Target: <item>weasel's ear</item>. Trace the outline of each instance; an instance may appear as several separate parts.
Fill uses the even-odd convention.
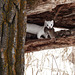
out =
[[[45,24],[47,22],[45,19]]]
[[[44,24],[45,27],[47,23],[47,22],[45,19]]]
[[[52,20],[53,25],[54,27],[54,20]]]
[[[51,21],[54,22],[54,20]]]

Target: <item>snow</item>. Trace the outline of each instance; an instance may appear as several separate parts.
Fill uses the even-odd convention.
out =
[[[68,60],[68,58],[72,52],[74,49],[75,51],[75,47],[71,47],[73,46],[69,47],[63,48],[52,49],[48,49],[36,52],[25,53],[25,75],[75,75],[74,69],[75,71],[75,66],[72,62]]]

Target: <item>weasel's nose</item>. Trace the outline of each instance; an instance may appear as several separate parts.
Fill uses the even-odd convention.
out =
[[[54,27],[49,27],[49,29],[53,28]]]
[[[49,27],[50,30],[52,27]]]

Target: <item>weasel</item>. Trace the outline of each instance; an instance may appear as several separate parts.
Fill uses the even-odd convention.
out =
[[[46,26],[48,29],[52,29],[54,24],[54,21],[52,20],[50,21],[46,21],[44,22],[44,26],[40,26],[35,24],[31,24],[27,23],[27,27],[26,32],[34,34],[36,34],[38,39],[39,39],[43,38],[41,37],[42,35],[46,38],[48,38],[48,32],[47,34],[44,30]]]

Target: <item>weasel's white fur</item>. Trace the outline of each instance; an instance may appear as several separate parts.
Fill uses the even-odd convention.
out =
[[[48,28],[49,29],[53,28],[54,24],[54,21],[52,20],[50,21],[45,21],[44,26]]]
[[[29,24],[28,22],[27,27],[27,28],[26,32],[34,34],[36,34],[38,39],[40,39],[42,35],[46,38],[48,38],[48,34],[49,35],[51,39],[52,38],[54,37],[53,30],[50,29],[52,29],[53,28],[54,29],[54,33],[55,32],[62,30],[69,30],[65,28],[62,28],[52,27],[54,26],[54,21],[52,20],[50,21],[46,21],[44,22],[44,26],[40,26],[35,24]],[[49,33],[46,33],[44,30],[46,26],[49,30],[50,28],[49,32]],[[51,32],[50,31],[50,30],[51,30]]]
[[[49,28],[53,28],[54,23],[53,19],[52,21],[45,21],[44,26],[40,26],[35,24],[29,24],[28,22],[26,32],[34,34],[36,34],[38,39],[40,39],[42,35],[46,38],[48,38],[48,34],[44,32],[44,28],[46,27]]]

